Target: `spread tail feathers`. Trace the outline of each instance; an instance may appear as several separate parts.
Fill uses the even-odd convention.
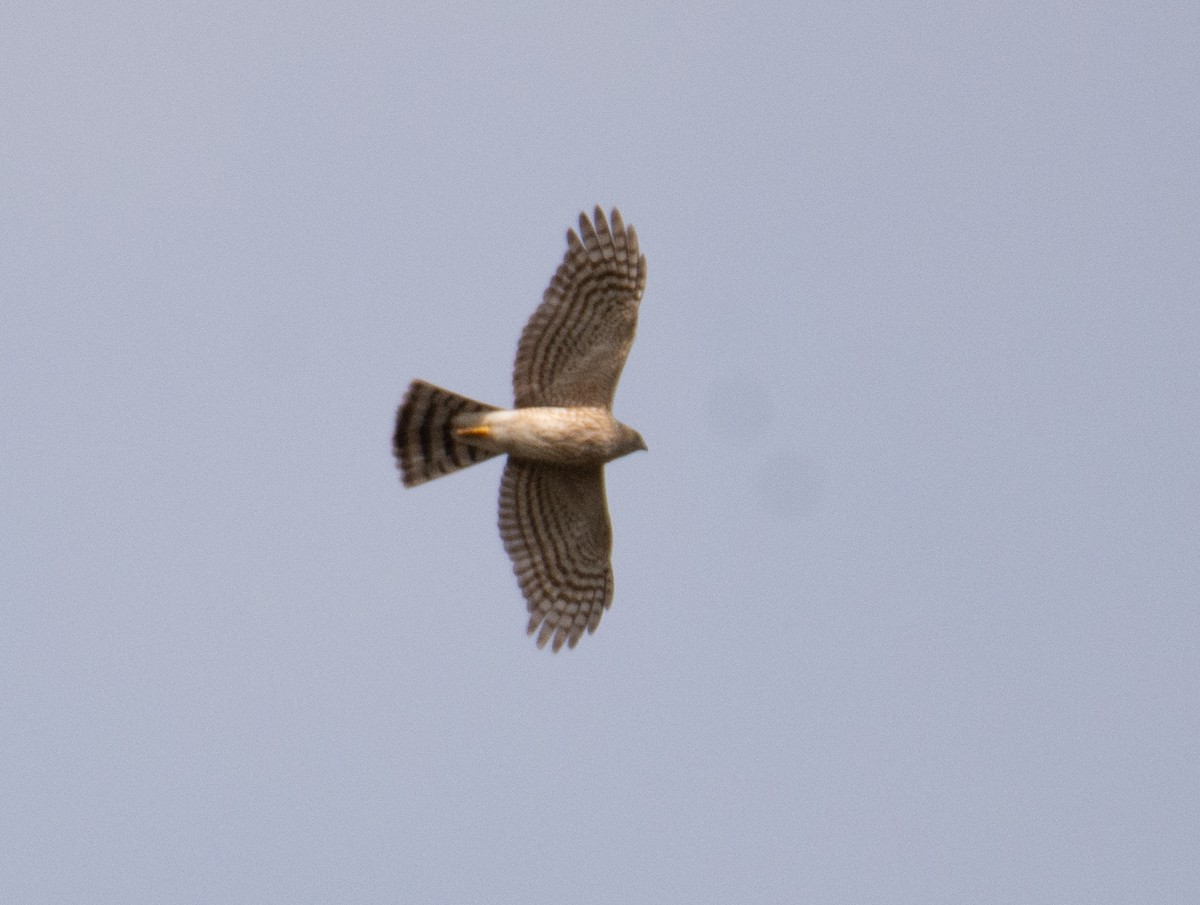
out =
[[[393,439],[393,450],[405,487],[417,485],[492,457],[495,453],[460,441],[454,434],[453,422],[456,415],[494,411],[496,407],[481,403],[419,380],[413,380],[398,411]]]

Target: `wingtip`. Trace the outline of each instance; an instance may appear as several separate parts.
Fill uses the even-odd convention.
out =
[[[602,233],[607,225],[603,220],[603,213],[599,211],[599,218],[595,223],[587,217],[585,213],[581,213],[579,219],[580,235],[583,241],[584,246],[590,249],[598,239],[598,233]]]

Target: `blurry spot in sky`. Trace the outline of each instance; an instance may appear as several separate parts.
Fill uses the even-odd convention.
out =
[[[752,472],[752,491],[755,499],[766,512],[780,519],[790,519],[806,514],[816,507],[823,494],[822,470],[815,460],[793,450],[785,450],[768,454],[754,465]]]
[[[759,381],[743,377],[724,377],[713,382],[708,390],[707,413],[710,424],[717,436],[727,440],[731,439],[743,443],[760,445],[771,420],[770,395],[765,386]]]

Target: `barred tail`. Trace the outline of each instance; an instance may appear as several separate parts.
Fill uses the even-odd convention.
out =
[[[414,486],[484,460],[496,454],[476,446],[461,442],[453,434],[452,423],[455,416],[466,413],[495,411],[496,407],[475,401],[419,380],[413,380],[398,411],[393,439],[393,450],[405,486]]]

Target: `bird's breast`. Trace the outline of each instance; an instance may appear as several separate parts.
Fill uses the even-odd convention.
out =
[[[621,433],[619,425],[607,409],[588,407],[531,407],[460,416],[456,424],[457,433],[465,442],[519,458],[563,465],[590,465],[603,463],[623,453],[619,448]]]

